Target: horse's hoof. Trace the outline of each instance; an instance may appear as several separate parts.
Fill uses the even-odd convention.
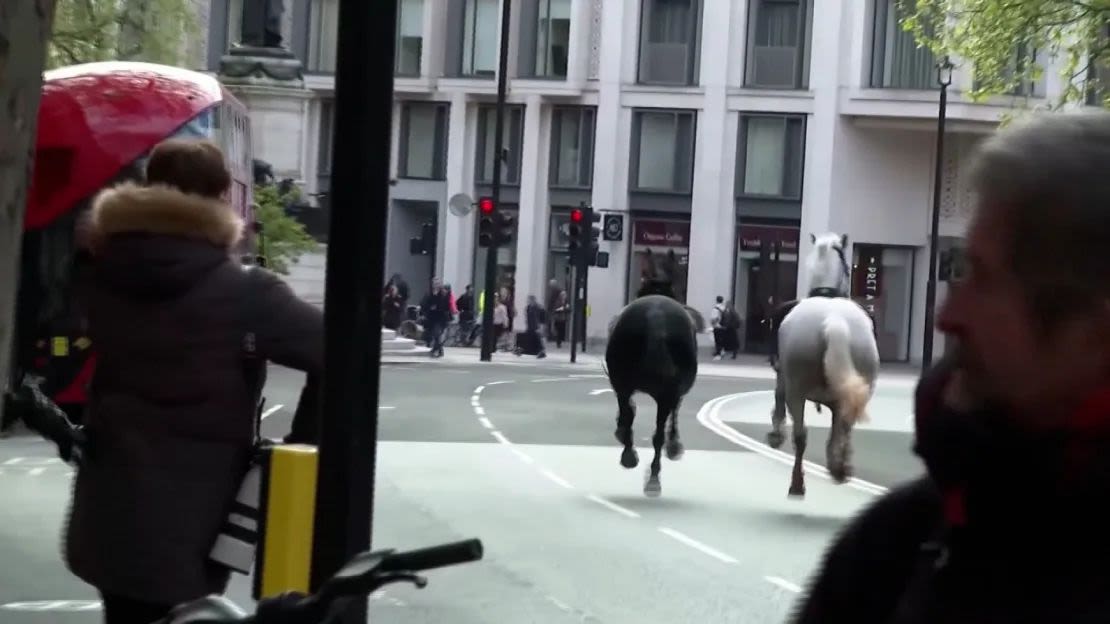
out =
[[[658,477],[649,477],[645,483],[643,490],[645,496],[653,498],[661,496],[661,483]]]
[[[794,485],[792,484],[788,492],[788,496],[792,498],[804,498],[806,494],[806,490],[804,485]]]
[[[621,455],[620,463],[624,468],[629,469],[637,467],[638,463],[638,452],[633,448],[626,448]]]
[[[785,436],[782,432],[776,431],[769,431],[766,437],[768,446],[769,446],[773,449],[779,449],[785,441]]]
[[[681,441],[673,439],[666,444],[666,454],[668,459],[672,461],[677,461],[681,459],[684,454],[684,447]]]
[[[853,473],[853,468],[849,465],[846,464],[838,468],[830,468],[829,473],[836,484],[843,484],[849,480]]]

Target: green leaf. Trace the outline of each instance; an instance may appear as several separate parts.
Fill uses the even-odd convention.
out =
[[[266,258],[267,268],[277,273],[287,275],[289,271],[289,265],[297,262],[303,254],[314,252],[319,248],[318,242],[305,231],[303,224],[288,215],[284,207],[287,203],[301,199],[301,192],[295,187],[287,194],[281,195],[277,186],[273,184],[259,185],[255,184],[254,189],[254,201],[257,206],[254,217],[263,227],[258,251]]]
[[[186,43],[201,35],[193,0],[56,0],[53,30],[48,50],[47,69],[89,62],[113,60],[135,60],[179,66],[185,64]]]

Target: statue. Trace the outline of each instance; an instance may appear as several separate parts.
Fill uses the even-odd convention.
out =
[[[284,0],[244,0],[243,4],[241,28],[241,46],[272,48],[281,48],[283,41],[281,32],[284,9]]]

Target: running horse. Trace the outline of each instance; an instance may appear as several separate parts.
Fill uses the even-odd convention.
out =
[[[618,405],[616,438],[623,448],[619,462],[625,469],[634,469],[640,461],[634,445],[632,428],[636,410],[632,397],[637,391],[649,395],[657,405],[656,425],[653,439],[654,456],[645,480],[644,494],[653,497],[661,495],[661,453],[665,442],[667,458],[676,462],[684,453],[677,426],[677,413],[682,400],[693,386],[697,372],[697,334],[705,330],[705,320],[699,312],[680,303],[675,296],[673,284],[677,264],[671,252],[661,266],[655,264],[650,254],[642,272],[642,281],[636,299],[622,309],[609,325],[609,338],[605,357],[606,371]]]
[[[829,473],[837,484],[846,482],[853,472],[851,461],[851,433],[854,425],[866,419],[866,407],[873,393],[879,367],[879,358],[872,318],[862,307],[850,299],[850,269],[845,254],[848,247],[848,236],[829,233],[811,237],[813,248],[806,262],[810,285],[807,297],[791,304],[777,329],[778,359],[773,362],[776,374],[772,429],[767,435],[768,444],[777,450],[783,443],[786,412],[791,416],[795,459],[789,491],[790,496],[805,497],[803,461],[807,443],[807,430],[804,411],[807,400],[829,408],[832,420],[826,450],[826,460]]]

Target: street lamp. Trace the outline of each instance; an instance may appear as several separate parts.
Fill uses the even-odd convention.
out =
[[[940,91],[937,124],[936,151],[929,251],[929,264],[925,308],[925,321],[922,357],[922,366],[926,367],[931,364],[933,352],[937,280],[937,269],[939,238],[939,222],[943,167],[944,141],[947,101],[947,91],[952,81],[952,72],[954,67],[947,55],[936,63],[936,75]]]

